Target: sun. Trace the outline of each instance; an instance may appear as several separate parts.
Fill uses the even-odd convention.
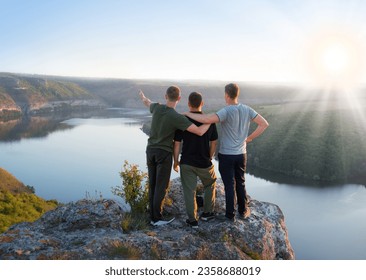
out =
[[[324,69],[321,69],[331,77],[336,79],[340,77],[344,77],[351,70],[350,68],[352,64],[353,57],[352,56],[352,50],[345,45],[341,42],[335,42],[330,44],[323,49],[321,54],[320,61],[319,60],[320,66]]]
[[[364,68],[364,44],[359,40],[357,35],[350,32],[332,31],[318,33],[312,41],[308,51],[307,57],[308,71],[317,84],[323,86],[343,88],[348,88],[356,87],[361,81]]]

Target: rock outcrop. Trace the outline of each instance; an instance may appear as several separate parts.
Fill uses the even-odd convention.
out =
[[[169,192],[168,205],[164,209],[176,218],[171,224],[160,227],[151,227],[145,220],[143,226],[135,230],[129,230],[126,224],[136,222],[116,201],[104,199],[98,200],[82,200],[64,205],[46,213],[38,220],[32,223],[23,223],[12,226],[9,230],[0,236],[0,259],[96,259],[100,260],[111,259],[269,259],[283,259],[290,260],[295,258],[294,253],[289,241],[283,215],[279,207],[273,204],[254,200],[250,201],[251,215],[248,219],[243,221],[238,219],[234,222],[222,222],[215,220],[207,222],[200,222],[198,229],[191,229],[185,225],[186,216],[181,187],[180,180],[174,179]],[[218,211],[224,211],[224,195],[222,183],[218,181],[216,207]],[[137,228],[135,224],[131,226]]]

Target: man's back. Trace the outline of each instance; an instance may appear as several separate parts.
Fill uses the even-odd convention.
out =
[[[186,130],[192,123],[187,119],[175,111],[175,109],[167,106],[156,103],[150,105],[150,110],[153,115],[152,119],[151,126],[150,136],[148,140],[148,147],[153,148],[159,148],[167,151],[172,152],[173,146],[173,140],[176,129]]]
[[[230,105],[223,108],[216,113],[219,118],[221,123],[222,131],[222,135],[221,139],[219,152],[222,154],[234,155],[239,154],[246,153],[246,145],[245,140],[248,135],[250,123],[251,120],[256,117],[258,113],[254,110],[248,106],[241,104],[235,105]]]
[[[211,161],[210,152],[210,142],[218,140],[218,135],[216,125],[212,124],[206,133],[201,136],[198,136],[187,131],[177,130],[175,136],[174,140],[179,142],[183,141],[182,153],[180,161],[180,164],[185,164],[200,168],[207,168],[212,165]],[[201,123],[189,118],[188,119],[199,127]],[[194,112],[197,113],[202,113],[200,112]]]

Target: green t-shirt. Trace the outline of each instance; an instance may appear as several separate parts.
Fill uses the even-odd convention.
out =
[[[157,103],[152,103],[150,106],[150,111],[152,114],[152,118],[150,134],[147,147],[152,148],[159,148],[173,153],[173,142],[175,131],[178,129],[185,131],[192,124],[185,116],[180,114],[173,108]]]

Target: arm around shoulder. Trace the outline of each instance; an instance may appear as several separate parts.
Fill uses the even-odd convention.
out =
[[[209,124],[221,122],[220,121],[218,117],[217,114],[214,113],[210,114],[197,114],[189,112],[187,112],[183,114],[190,118],[201,123]]]
[[[210,126],[210,124],[203,124],[199,126],[194,125],[196,124],[192,124],[187,128],[187,132],[188,131],[195,134],[199,136],[201,136],[205,133],[206,133]]]

